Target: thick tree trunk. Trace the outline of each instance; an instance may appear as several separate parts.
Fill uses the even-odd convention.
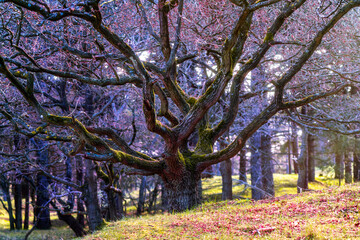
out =
[[[246,165],[246,150],[244,149],[243,148],[240,152],[239,157],[240,155],[239,162],[239,180],[245,182],[247,181],[246,170],[247,172]]]
[[[293,159],[294,173],[297,174],[299,173],[298,165],[297,161],[299,157],[298,142],[297,126],[295,122],[291,122],[291,127],[292,131],[291,136],[291,143],[292,155]]]
[[[165,179],[164,182],[165,189],[168,202],[168,212],[179,212],[187,210],[192,208],[200,204],[200,197],[199,188],[200,174],[196,174],[189,172],[185,172],[187,173],[182,174],[180,179],[174,179],[170,181]]]
[[[255,133],[254,133],[252,137],[250,138],[251,152],[250,167],[252,191],[252,199],[256,200],[263,199],[263,195],[262,188],[263,190],[262,181],[261,159],[260,148],[261,150],[261,135],[259,131]]]
[[[300,193],[308,189],[308,176],[307,172],[308,148],[307,143],[308,145],[308,134],[306,131],[306,129],[303,129],[302,138],[302,142],[300,155],[297,162],[298,162],[298,168],[299,172],[298,175],[297,188],[297,192]]]
[[[144,210],[145,197],[146,187],[146,176],[143,176],[141,179],[141,181],[139,191],[138,203],[136,215],[138,216],[142,215],[141,214]]]
[[[35,217],[37,218],[37,223],[36,227],[39,229],[51,229],[50,212],[48,206],[50,197],[48,192],[49,180],[45,175],[39,174],[37,175],[36,196],[37,196],[36,201],[36,206],[34,210]],[[38,157],[38,163],[45,168],[47,168],[48,162],[48,152],[46,144],[41,141],[36,142],[36,146],[39,150],[37,151]]]
[[[92,232],[96,230],[98,230],[103,226],[104,222],[103,217],[102,219],[101,210],[99,204],[98,197],[97,192],[98,194],[97,183],[97,178],[95,174],[95,168],[94,163],[90,160],[84,160],[85,164],[85,202],[87,210],[87,214],[89,229]]]
[[[353,155],[353,174],[354,182],[359,182],[360,180],[360,158],[359,153],[356,152],[357,149],[355,149],[355,151]]]
[[[222,200],[231,200],[233,199],[232,186],[232,163],[230,159],[222,162],[221,162],[220,166],[220,170],[222,178]]]
[[[315,136],[309,134],[308,137],[308,181],[311,182],[315,182]]]
[[[351,161],[349,157],[348,153],[345,152],[344,155],[345,171],[345,183],[352,183],[352,174],[351,169],[352,171],[351,167],[352,169],[351,165]]]
[[[22,228],[22,192],[21,183],[19,182],[15,184],[14,185],[14,197],[15,215],[15,225],[17,230],[21,230]]]
[[[261,133],[261,162],[262,178],[263,190],[272,196],[275,196],[274,184],[273,173],[272,153],[271,152],[271,136],[267,134],[263,133]]]

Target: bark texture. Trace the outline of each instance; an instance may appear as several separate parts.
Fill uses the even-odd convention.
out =
[[[199,188],[200,174],[194,174],[190,172],[186,172],[181,179],[177,179],[172,181],[165,181],[165,189],[168,202],[168,212],[180,212],[194,207],[200,203],[201,196],[200,195]]]
[[[247,181],[247,177],[246,174],[247,170],[246,165],[247,161],[246,156],[246,151],[247,150],[243,149],[240,151],[239,166],[239,180],[245,182]]]
[[[272,196],[275,196],[274,183],[273,174],[274,170],[273,169],[273,165],[271,147],[271,137],[270,135],[265,133],[261,133],[261,164],[262,178],[263,190],[267,193]]]
[[[358,152],[357,154],[356,150],[353,155],[353,176],[354,182],[359,182],[360,180],[360,157]]]
[[[252,199],[256,200],[263,199],[263,195],[262,188],[263,190],[262,180],[261,159],[260,148],[261,150],[261,135],[259,131],[258,130],[250,139],[251,150],[250,169],[251,176],[252,194]]]
[[[104,222],[102,217],[97,192],[98,194],[97,182],[97,178],[95,174],[95,168],[94,163],[90,160],[85,160],[85,180],[86,178],[85,185],[85,201],[87,212],[87,217],[89,228],[91,232],[98,230],[103,226]]]
[[[344,179],[344,164],[343,157],[340,151],[341,150],[336,149],[335,156],[335,178],[340,180],[343,179]]]
[[[49,181],[48,177],[40,173],[37,175],[36,194],[36,206],[34,210],[35,217],[37,218],[37,223],[36,228],[41,229],[51,229],[50,212],[48,206],[50,198],[49,192],[48,191]],[[37,151],[38,159],[39,164],[46,169],[49,161],[48,156],[48,152],[46,144],[41,141],[36,142],[36,146],[39,150]]]
[[[225,161],[224,161],[220,164],[220,168],[222,179],[222,200],[231,200],[233,199],[232,186],[232,163],[230,159]]]
[[[308,175],[307,170],[308,170],[307,166],[308,154],[308,134],[305,129],[303,129],[301,145],[301,150],[300,155],[297,162],[298,162],[298,168],[299,172],[298,175],[297,188],[297,192],[300,193],[307,190],[308,188]]]
[[[292,156],[293,160],[294,172],[295,174],[299,173],[298,165],[297,161],[299,156],[298,144],[298,140],[297,127],[295,122],[291,122],[291,144]]]
[[[348,183],[352,183],[352,163],[349,157],[349,154],[345,152],[344,155],[345,172],[345,183],[350,184]]]
[[[314,136],[310,134],[308,136],[308,181],[311,182],[315,182],[315,136]]]
[[[84,169],[83,159],[79,156],[75,156],[76,164],[76,181],[78,185],[83,185]],[[84,204],[82,198],[78,196],[77,199],[76,203],[77,205],[77,212],[78,212],[77,216],[77,220],[81,226],[85,227],[85,218],[83,213],[85,210]]]
[[[143,176],[141,180],[139,191],[138,203],[136,215],[138,216],[142,215],[141,214],[144,210],[145,199],[146,185],[146,176]]]

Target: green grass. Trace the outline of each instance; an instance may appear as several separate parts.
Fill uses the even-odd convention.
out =
[[[51,217],[52,229],[48,230],[34,230],[30,235],[29,239],[36,240],[42,239],[47,240],[72,239],[76,236],[71,229],[63,222],[58,219],[56,213],[51,213]],[[25,236],[29,230],[22,230],[10,231],[9,226],[8,213],[4,209],[0,209],[0,240],[23,240]],[[30,219],[34,219],[31,213]],[[33,227],[31,223],[29,228]],[[32,213],[34,211],[29,211]]]
[[[213,239],[340,239],[360,239],[360,184],[338,187],[332,187],[325,189],[302,193],[298,195],[286,195],[272,199],[259,201],[243,200],[226,201],[215,203],[206,203],[193,210],[178,214],[161,214],[153,216],[145,216],[138,218],[128,218],[108,225],[105,229],[85,238],[86,240],[95,239]]]
[[[62,239],[65,240],[69,239],[73,239],[75,236],[71,230],[67,228],[52,228],[54,229],[46,230],[34,230],[31,234],[29,238],[31,240],[58,240]],[[7,230],[0,230],[0,239],[3,240],[23,240],[27,232],[28,231],[22,230],[11,231]]]
[[[160,214],[153,216],[144,216],[137,218],[130,217],[115,223],[110,223],[106,229],[94,235],[88,237],[85,239],[151,239],[155,238],[166,239],[237,239],[245,238],[282,239],[288,237],[293,238],[311,236],[315,230],[316,239],[325,239],[327,228],[338,228],[334,221],[332,227],[328,224],[318,226],[311,222],[305,221],[308,217],[305,209],[303,213],[291,217],[286,215],[286,207],[290,204],[300,205],[303,201],[307,202],[312,198],[316,203],[317,195],[321,193],[330,196],[324,189],[332,185],[338,186],[338,180],[325,177],[318,177],[317,182],[308,184],[310,188],[318,192],[304,193],[295,198],[296,190],[297,174],[274,174],[274,179],[276,196],[283,196],[274,200],[261,201],[256,203],[248,200],[237,200],[229,202],[221,202],[221,176],[203,180],[203,197],[205,204],[195,210],[176,215]],[[44,231],[37,230],[32,233],[30,239],[70,239],[74,237],[73,232],[65,225],[58,220],[55,213],[52,214],[53,229]],[[5,210],[0,209],[0,239],[23,239],[27,231],[9,231],[8,217]],[[234,178],[233,185],[234,198],[246,199],[251,197],[251,190],[240,184]],[[301,230],[291,231],[293,227],[292,217],[302,225]],[[328,221],[317,216],[311,221]],[[339,188],[332,188],[332,194],[336,194]],[[271,214],[274,205],[278,214]],[[360,219],[358,215],[350,215],[354,219]],[[283,226],[285,230],[281,230],[279,226]],[[356,197],[360,202],[360,196]],[[260,216],[256,216],[257,210]],[[340,232],[338,236],[343,237]],[[264,218],[264,214],[269,216]],[[322,229],[318,234],[318,229]],[[349,186],[344,188],[353,188]]]
[[[298,174],[274,174],[274,180],[275,196],[281,196],[289,194],[297,194],[297,182]],[[214,176],[213,178],[203,179],[202,183],[203,191],[203,198],[205,202],[221,201],[222,183],[221,176]],[[316,177],[317,182],[309,183],[309,188],[314,190],[318,190],[326,188],[329,186],[338,185],[338,180],[326,177]],[[233,194],[234,198],[251,198],[251,189],[246,187],[242,184],[240,184],[233,176]],[[249,174],[246,179],[250,179]],[[250,181],[247,182],[250,184]]]

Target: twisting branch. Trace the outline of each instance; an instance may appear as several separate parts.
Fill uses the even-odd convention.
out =
[[[195,155],[191,157],[193,161],[198,163],[197,168],[200,170],[204,169],[208,166],[212,165],[235,156],[236,153],[239,152],[244,145],[246,140],[258,129],[280,110],[285,108],[294,107],[294,105],[289,103],[290,104],[283,103],[283,97],[285,85],[292,80],[293,76],[300,71],[305,62],[309,59],[320,44],[325,34],[347,13],[354,7],[360,6],[360,1],[352,1],[339,10],[339,12],[333,16],[325,26],[318,32],[302,55],[279,80],[275,82],[276,88],[274,100],[241,131],[234,141],[223,150],[210,154],[206,154],[201,156]],[[302,104],[304,105],[323,97],[329,96],[342,90],[337,88],[328,95],[327,93],[323,93],[300,100],[295,104]],[[281,25],[274,25],[268,29],[268,34],[273,30],[278,29]],[[295,10],[293,8],[289,8],[286,12],[290,13]],[[303,1],[296,2],[299,7],[305,2]],[[281,13],[282,18],[287,17]],[[347,87],[345,85],[340,87]],[[265,42],[270,40],[265,40]]]
[[[83,141],[92,146],[97,150],[100,151],[107,156],[111,156],[111,158],[105,160],[109,161],[120,162],[124,164],[138,169],[142,169],[155,172],[160,172],[163,168],[162,162],[149,158],[151,161],[138,157],[119,151],[113,149],[103,140],[97,136],[89,132],[85,126],[78,120],[72,117],[68,117],[49,114],[40,104],[37,100],[32,92],[25,88],[22,84],[8,69],[5,64],[4,60],[0,55],[0,73],[4,74],[10,81],[20,92],[29,104],[33,106],[39,114],[41,119],[47,123],[56,125],[61,126],[68,126],[72,128],[79,136],[81,141]],[[29,75],[30,79],[32,76],[30,73]]]

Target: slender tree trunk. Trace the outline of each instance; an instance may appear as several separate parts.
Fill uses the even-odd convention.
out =
[[[79,156],[75,156],[76,164],[76,180],[78,185],[83,185],[84,168],[83,163],[83,159]],[[80,197],[77,197],[77,220],[82,227],[85,227],[85,218],[83,212],[85,212],[85,209],[83,201]]]
[[[251,180],[251,185],[253,186],[252,191],[252,199],[256,200],[263,199],[263,192],[260,190],[263,189],[262,180],[261,159],[260,148],[261,150],[261,135],[259,131],[255,133],[254,133],[252,137],[250,138],[251,152],[250,166]]]
[[[310,134],[308,136],[308,181],[311,182],[315,182],[315,136],[314,136]]]
[[[17,230],[21,230],[22,228],[22,192],[21,183],[22,179],[20,178],[16,178],[15,181],[12,186],[14,198],[15,216],[15,226]],[[20,147],[20,138],[19,134],[15,134],[13,137],[14,147],[15,147],[15,151],[19,151]]]
[[[231,200],[233,199],[232,186],[232,164],[231,159],[230,159],[220,163],[220,170],[222,178],[222,200]]]
[[[30,189],[30,192],[31,202],[34,203],[36,202],[36,187],[32,189]],[[36,216],[37,215],[33,214],[33,221],[32,221],[35,225],[36,220]],[[36,213],[35,212],[36,205],[35,208],[33,209],[34,211],[32,212]]]
[[[29,221],[30,205],[30,198],[29,193],[30,195],[29,187],[30,189],[30,184],[28,182],[24,182],[24,187],[23,192],[25,195],[25,208],[24,225],[24,229],[29,229]]]
[[[352,174],[351,169],[352,171],[351,161],[349,157],[348,153],[345,152],[344,155],[345,171],[345,183],[352,183]]]
[[[151,213],[152,210],[155,210],[156,213],[156,201],[158,193],[158,186],[159,184],[157,180],[155,183],[155,185],[153,190],[149,196],[149,204],[148,213]]]
[[[287,172],[288,174],[292,174],[292,166],[291,159],[292,161],[291,154],[291,139],[289,136],[288,145],[288,163]]]
[[[298,142],[297,126],[295,122],[291,122],[291,130],[292,128],[291,137],[291,146],[293,159],[294,173],[297,174],[299,173],[298,165],[297,161],[299,157]]]
[[[231,158],[220,163],[220,171],[222,179],[222,200],[231,200],[233,199],[232,184],[232,163]],[[226,148],[227,144],[225,142],[221,141],[219,143],[220,149],[222,149]],[[229,134],[228,130],[226,133],[227,137]],[[223,100],[224,98],[226,96],[223,96]]]
[[[14,185],[14,195],[15,213],[15,225],[17,230],[21,230],[22,228],[22,192],[21,183],[19,182],[15,184]]]
[[[355,152],[353,154],[353,174],[354,182],[359,182],[360,180],[360,157],[358,151],[357,153],[355,148]]]
[[[307,172],[308,166],[307,168],[308,152],[308,145],[307,147],[308,141],[308,134],[306,131],[306,129],[303,129],[302,138],[302,142],[300,155],[297,162],[298,162],[298,168],[299,172],[298,175],[297,188],[297,192],[300,193],[308,189],[308,176]]]
[[[10,226],[10,230],[15,230],[15,220],[13,214],[13,210],[12,206],[11,197],[9,189],[8,188],[6,193],[5,193],[8,205],[9,222]]]
[[[265,133],[261,133],[261,162],[262,178],[263,190],[272,196],[275,196],[274,184],[273,175],[273,164],[272,160],[271,143],[271,136]]]
[[[143,176],[141,179],[140,187],[139,190],[139,194],[137,210],[136,215],[138,216],[142,215],[141,214],[144,210],[145,197],[146,187],[146,176]]]
[[[72,158],[68,156],[67,157],[65,163],[66,168],[65,175],[65,180],[71,182],[72,180],[72,160],[71,162]],[[71,194],[69,194],[67,201],[67,209],[66,207],[65,211],[69,211],[73,210],[74,206],[74,196]],[[67,187],[67,188],[70,193],[72,190],[70,186]]]
[[[10,185],[8,180],[4,175],[0,174],[0,185],[3,192],[4,199],[6,200],[7,204],[7,210],[9,217],[9,224],[10,230],[15,230],[15,219],[13,215],[12,201],[11,198],[10,189]]]
[[[344,178],[344,174],[343,171],[344,173],[343,164],[343,158],[341,152],[338,150],[336,150],[335,155],[335,178],[340,180]]]
[[[247,160],[246,157],[246,150],[244,149],[243,148],[240,152],[239,157],[240,155],[239,160],[239,180],[245,182],[247,181],[246,170],[247,172],[246,165]]]

